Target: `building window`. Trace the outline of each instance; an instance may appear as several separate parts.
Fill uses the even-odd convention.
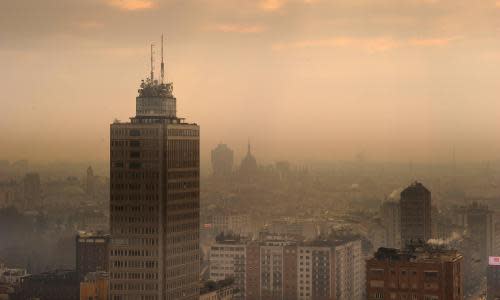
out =
[[[129,133],[130,135],[131,136],[140,136],[141,134],[139,129],[130,129]]]

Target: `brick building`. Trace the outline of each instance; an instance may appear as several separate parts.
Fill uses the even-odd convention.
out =
[[[434,248],[428,245],[409,247],[405,251],[388,248],[381,248],[376,252],[374,257],[368,260],[366,264],[366,282],[367,300],[377,299],[438,300],[463,300],[463,257],[455,250],[446,250]]]

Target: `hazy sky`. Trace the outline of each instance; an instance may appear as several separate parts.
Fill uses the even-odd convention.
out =
[[[1,85],[0,158],[39,160],[106,160],[109,154],[109,125],[114,118],[125,120],[134,114],[137,89],[140,82],[149,72],[149,42],[158,41],[162,32],[166,38],[167,77],[174,82],[174,92],[178,100],[178,115],[202,126],[202,158],[207,158],[210,149],[220,142],[230,144],[238,158],[245,152],[247,139],[251,139],[255,155],[262,160],[351,160],[361,151],[368,159],[409,161],[449,159],[455,146],[458,159],[487,160],[500,158],[500,1],[485,0],[176,0],[17,0],[0,2],[0,79]]]

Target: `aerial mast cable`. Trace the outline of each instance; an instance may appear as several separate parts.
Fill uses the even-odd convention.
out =
[[[151,76],[150,74],[151,83],[154,83],[154,43],[151,43]]]
[[[163,33],[161,36],[161,84],[165,83],[164,82],[164,61],[163,44]]]

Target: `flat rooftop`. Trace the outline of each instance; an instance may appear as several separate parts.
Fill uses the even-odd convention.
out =
[[[390,248],[379,248],[375,254],[374,259],[381,261],[389,261],[412,262],[416,263],[425,262],[429,263],[446,262],[453,262],[462,259],[462,255],[456,250],[446,249],[431,245],[425,245],[412,247],[408,249],[403,250]]]

